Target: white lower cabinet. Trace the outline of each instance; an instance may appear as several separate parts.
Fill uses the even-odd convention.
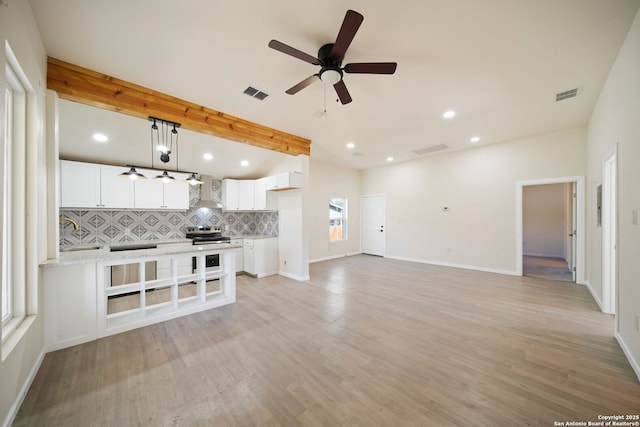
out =
[[[240,247],[233,250],[235,257],[236,273],[244,271],[244,248]],[[230,243],[233,245],[238,245],[243,246],[243,239],[231,239]]]
[[[243,243],[244,271],[259,278],[277,274],[277,238],[256,238],[258,239],[244,238]]]

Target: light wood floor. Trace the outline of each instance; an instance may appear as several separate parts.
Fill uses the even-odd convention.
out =
[[[379,426],[553,426],[554,421],[596,421],[598,415],[637,414],[640,410],[640,385],[613,336],[613,318],[600,312],[585,286],[533,278],[504,276],[363,256],[355,256],[311,265],[311,281],[301,283],[278,276],[256,280],[248,276],[238,276],[238,303],[48,354],[16,418],[15,426]]]
[[[551,257],[527,256],[523,256],[523,276],[551,279],[559,281],[575,282],[574,281],[572,273],[568,267],[568,263],[564,259]]]

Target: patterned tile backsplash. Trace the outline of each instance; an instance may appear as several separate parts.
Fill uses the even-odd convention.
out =
[[[278,237],[278,211],[252,212],[222,211],[218,209],[192,207],[187,211],[125,210],[60,210],[60,215],[78,222],[79,230],[75,230],[72,224],[66,221],[60,223],[60,248],[77,245],[91,245],[123,242],[165,240],[185,238],[186,227],[202,225],[221,228],[224,235],[232,236],[253,235],[264,235]],[[193,206],[199,199],[199,187],[190,187],[190,201]],[[214,199],[220,200],[220,181],[213,180]]]

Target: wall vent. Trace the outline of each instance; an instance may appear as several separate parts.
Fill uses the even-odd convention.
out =
[[[576,97],[578,93],[578,88],[573,89],[561,92],[556,94],[556,102],[557,102],[570,98]]]
[[[251,86],[249,86],[242,92],[245,94],[252,97],[262,101],[267,98],[270,95],[266,93],[255,88]]]
[[[422,155],[439,151],[449,148],[448,145],[444,144],[438,144],[440,145],[436,145],[420,149],[414,150],[412,152],[418,155]]]

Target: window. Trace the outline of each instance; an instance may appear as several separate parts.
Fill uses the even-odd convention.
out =
[[[347,240],[347,199],[343,197],[333,197],[329,199],[329,237],[330,241],[340,241]]]
[[[4,124],[5,132],[0,151],[0,187],[2,195],[0,201],[0,236],[1,240],[0,253],[1,310],[2,344],[18,328],[27,315],[26,223],[27,201],[26,195],[27,177],[27,139],[26,135],[27,111],[27,96],[24,85],[14,67],[9,64],[13,61],[8,61],[5,69],[6,77],[6,86],[4,91],[5,107]]]

